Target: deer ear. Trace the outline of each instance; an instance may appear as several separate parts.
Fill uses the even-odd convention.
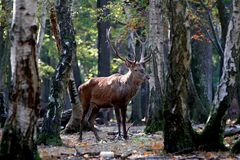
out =
[[[132,65],[129,61],[125,60],[125,64],[129,69]]]

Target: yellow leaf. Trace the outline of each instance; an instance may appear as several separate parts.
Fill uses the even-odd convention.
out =
[[[145,151],[147,152],[144,152],[144,156],[147,156],[154,155],[154,153],[149,151]]]
[[[153,142],[152,146],[152,150],[162,150],[164,147],[163,143],[157,142]]]

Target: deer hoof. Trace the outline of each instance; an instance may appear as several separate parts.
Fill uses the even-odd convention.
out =
[[[128,136],[126,135],[125,135],[122,137],[126,140],[128,140]]]
[[[115,140],[124,140],[122,136],[121,135],[117,135],[115,138]]]
[[[82,142],[82,138],[80,137],[77,139],[81,142]]]

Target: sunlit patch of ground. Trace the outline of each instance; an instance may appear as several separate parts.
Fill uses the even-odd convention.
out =
[[[65,147],[53,147],[39,146],[39,150],[40,154],[43,159],[96,159],[100,159],[100,152],[105,151],[109,151],[114,153],[115,159],[151,159],[180,160],[188,159],[189,160],[203,160],[208,159],[215,160],[231,160],[240,159],[240,156],[232,155],[227,152],[196,152],[189,154],[175,155],[177,154],[166,154],[163,150],[163,136],[162,132],[158,132],[155,134],[148,135],[144,134],[144,126],[134,126],[130,128],[129,133],[129,140],[114,140],[112,133],[117,131],[117,126],[99,126],[100,131],[98,132],[100,136],[104,141],[97,143],[94,136],[92,132],[83,132],[83,141],[81,142],[78,141],[78,134],[66,135],[61,135]]]
[[[83,132],[83,141],[79,142],[78,138],[79,136],[78,134],[66,135],[61,135],[64,145],[62,146],[51,146],[39,145],[38,149],[40,156],[43,160],[56,160],[60,159],[64,160],[69,159],[73,160],[86,159],[100,159],[100,153],[104,151],[114,152],[114,159],[147,159],[152,160],[156,159],[173,160],[206,160],[204,159],[213,160],[231,160],[240,159],[240,155],[232,155],[227,152],[196,152],[189,154],[175,155],[177,154],[166,154],[163,150],[163,136],[162,132],[158,132],[155,134],[146,135],[143,131],[145,126],[132,126],[129,131],[129,140],[114,140],[114,135],[112,134],[117,132],[116,124],[112,124],[111,126],[98,126],[101,131],[98,132],[100,137],[105,141],[97,143],[94,136],[92,132]],[[0,137],[2,133],[0,129]]]
[[[103,141],[97,142],[92,132],[83,132],[83,141],[79,142],[78,138],[79,136],[78,134],[66,135],[61,135],[61,137],[65,146],[68,151],[69,155],[60,147],[53,147],[39,146],[40,153],[44,158],[50,155],[52,155],[57,158],[69,158],[78,157],[94,159],[99,157],[100,152],[105,151],[109,151],[114,152],[115,157],[120,159],[125,158],[150,156],[151,155],[158,155],[163,154],[163,146],[162,131],[152,135],[147,135],[143,133],[144,128],[143,126],[131,127],[129,131],[129,140],[115,140],[113,133],[116,133],[117,129],[115,126],[103,127],[105,126],[100,126],[99,129],[102,130],[98,132]],[[72,151],[75,150],[75,152]]]

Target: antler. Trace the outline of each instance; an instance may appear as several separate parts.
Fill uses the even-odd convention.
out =
[[[152,56],[152,54],[147,55],[149,56],[143,58],[142,60],[142,57],[139,63],[143,63],[143,64],[151,60]]]
[[[119,51],[118,51],[116,46],[111,43],[110,37],[110,33],[111,27],[107,30],[106,31],[106,35],[107,41],[108,41],[110,46],[118,58],[119,58],[124,61],[128,61],[130,63],[135,63],[127,58],[124,58],[121,56],[120,55]]]
[[[141,48],[142,46],[141,51],[141,57],[139,63],[145,63],[149,61],[151,59],[152,55],[150,53],[146,58],[145,55],[145,46],[147,42],[147,40],[143,41],[141,39],[137,32],[136,31],[134,32],[138,40],[141,44]]]

